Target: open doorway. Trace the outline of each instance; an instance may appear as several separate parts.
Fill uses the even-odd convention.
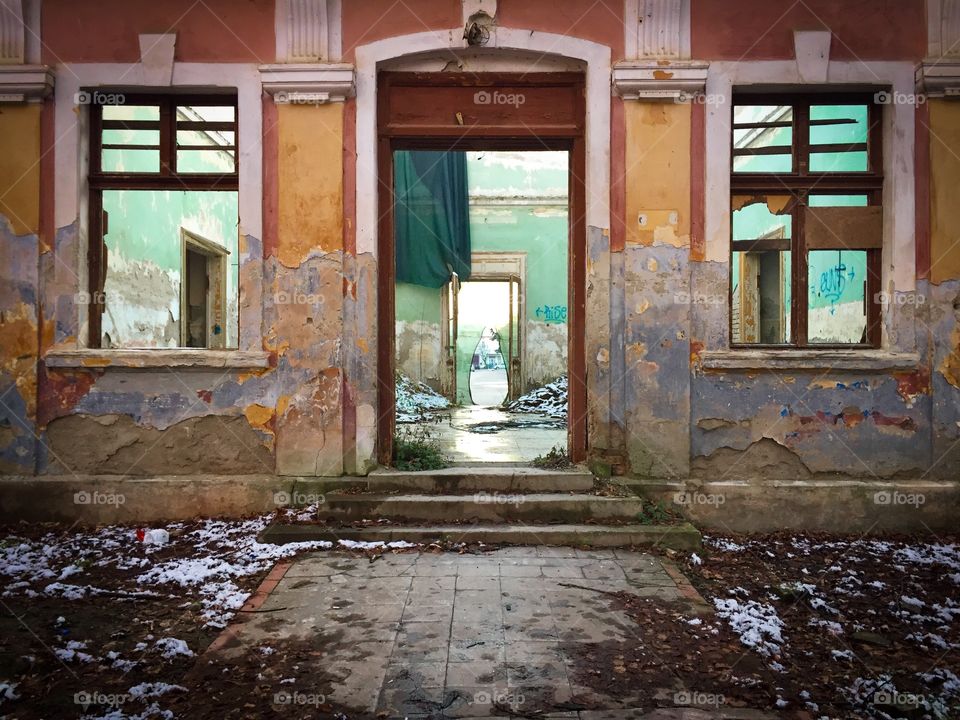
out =
[[[552,413],[545,419],[524,416],[556,433],[556,444],[565,448],[574,464],[586,460],[588,412],[585,336],[587,242],[585,180],[587,176],[585,78],[583,72],[508,73],[403,72],[383,70],[377,75],[378,190],[377,253],[377,457],[383,465],[392,463],[394,442],[412,417],[417,428],[425,425],[409,398],[430,391],[426,403],[447,403],[448,426],[466,406],[457,404],[458,386],[469,388],[469,379],[457,376],[470,368],[458,363],[456,307],[462,283],[478,280],[472,247],[457,240],[462,234],[446,232],[453,227],[476,229],[479,202],[468,204],[467,162],[489,162],[516,155],[507,165],[519,170],[530,167],[528,160],[553,159],[560,195],[538,203],[533,215],[559,224],[557,249],[550,254],[527,233],[539,262],[556,259],[550,298],[541,302],[532,298],[532,284],[519,277],[526,304],[518,323],[521,335],[535,327],[546,331],[542,341],[522,336],[517,357],[506,360],[509,392],[538,388],[535,402]],[[484,198],[486,225],[505,238],[522,225],[509,221],[513,205],[532,186],[520,181],[507,193]],[[508,452],[479,452],[451,459],[465,463],[530,460],[543,452],[518,443],[528,427],[485,435],[510,448]],[[398,241],[412,216],[425,243],[412,250],[399,248]],[[537,386],[534,371],[547,375],[556,366],[542,359],[562,357],[560,372]],[[410,271],[427,273],[427,282],[415,283],[406,278]],[[436,204],[429,197],[461,198],[458,205]],[[508,106],[487,101],[493,96],[517,99]],[[413,193],[409,192],[411,173],[424,182]],[[427,249],[439,238],[446,255]],[[509,244],[488,252],[522,252]],[[474,432],[482,427],[479,416],[472,417]],[[422,379],[416,382],[408,369],[416,369]],[[469,364],[477,343],[466,351]],[[414,212],[396,212],[402,203]],[[512,362],[520,365],[520,372],[511,372]],[[488,409],[470,405],[474,413]]]
[[[528,462],[557,448],[566,450],[568,405],[566,379],[568,372],[569,156],[567,151],[498,151],[428,152],[412,150],[395,152],[396,228],[395,343],[398,384],[397,423],[430,427],[453,462]],[[464,197],[450,197],[457,188]]]

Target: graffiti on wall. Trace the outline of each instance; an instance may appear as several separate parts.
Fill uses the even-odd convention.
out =
[[[544,322],[565,323],[567,320],[567,314],[568,310],[566,305],[546,305],[536,307],[535,313],[537,318],[546,321]]]

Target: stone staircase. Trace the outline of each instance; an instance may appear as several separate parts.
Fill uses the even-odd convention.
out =
[[[638,520],[644,505],[638,496],[614,497],[596,494],[593,475],[585,470],[544,470],[525,466],[489,464],[481,466],[464,466],[415,473],[381,468],[365,478],[350,479],[349,486],[326,490],[315,523],[273,523],[262,535],[264,541],[279,543],[313,540],[482,542],[488,544],[533,544],[604,547],[649,546],[658,545],[686,551],[700,547],[700,534],[690,523],[646,524]]]

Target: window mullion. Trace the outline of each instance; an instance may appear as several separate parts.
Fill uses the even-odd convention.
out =
[[[170,99],[162,99],[159,104],[160,158],[160,176],[170,176],[175,174],[175,131],[171,122],[171,116],[175,124],[175,117],[172,111],[172,105]]]

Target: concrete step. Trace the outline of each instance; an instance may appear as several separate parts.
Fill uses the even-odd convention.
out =
[[[700,549],[702,537],[695,527],[686,522],[675,525],[604,525],[582,524],[532,525],[482,524],[471,525],[387,526],[364,528],[346,528],[309,524],[281,524],[271,525],[261,533],[261,541],[278,544],[306,541],[325,540],[335,543],[339,540],[388,542],[401,540],[417,543],[445,542],[520,545],[545,545],[579,547],[608,547],[655,546],[687,551]]]
[[[575,470],[547,470],[523,466],[474,466],[452,467],[434,471],[412,472],[383,468],[371,472],[365,479],[366,487],[373,492],[386,492],[398,490],[411,492],[455,494],[484,491],[491,492],[529,492],[540,493],[589,491],[593,486],[593,476],[589,471]]]
[[[643,508],[641,499],[633,497],[607,497],[588,494],[530,493],[506,493],[481,491],[470,495],[397,494],[393,495],[365,494],[341,495],[329,493],[318,509],[318,518],[330,521],[347,522],[374,519],[385,519],[397,522],[448,522],[452,519],[469,522],[482,522],[579,523],[587,521],[634,521]]]

